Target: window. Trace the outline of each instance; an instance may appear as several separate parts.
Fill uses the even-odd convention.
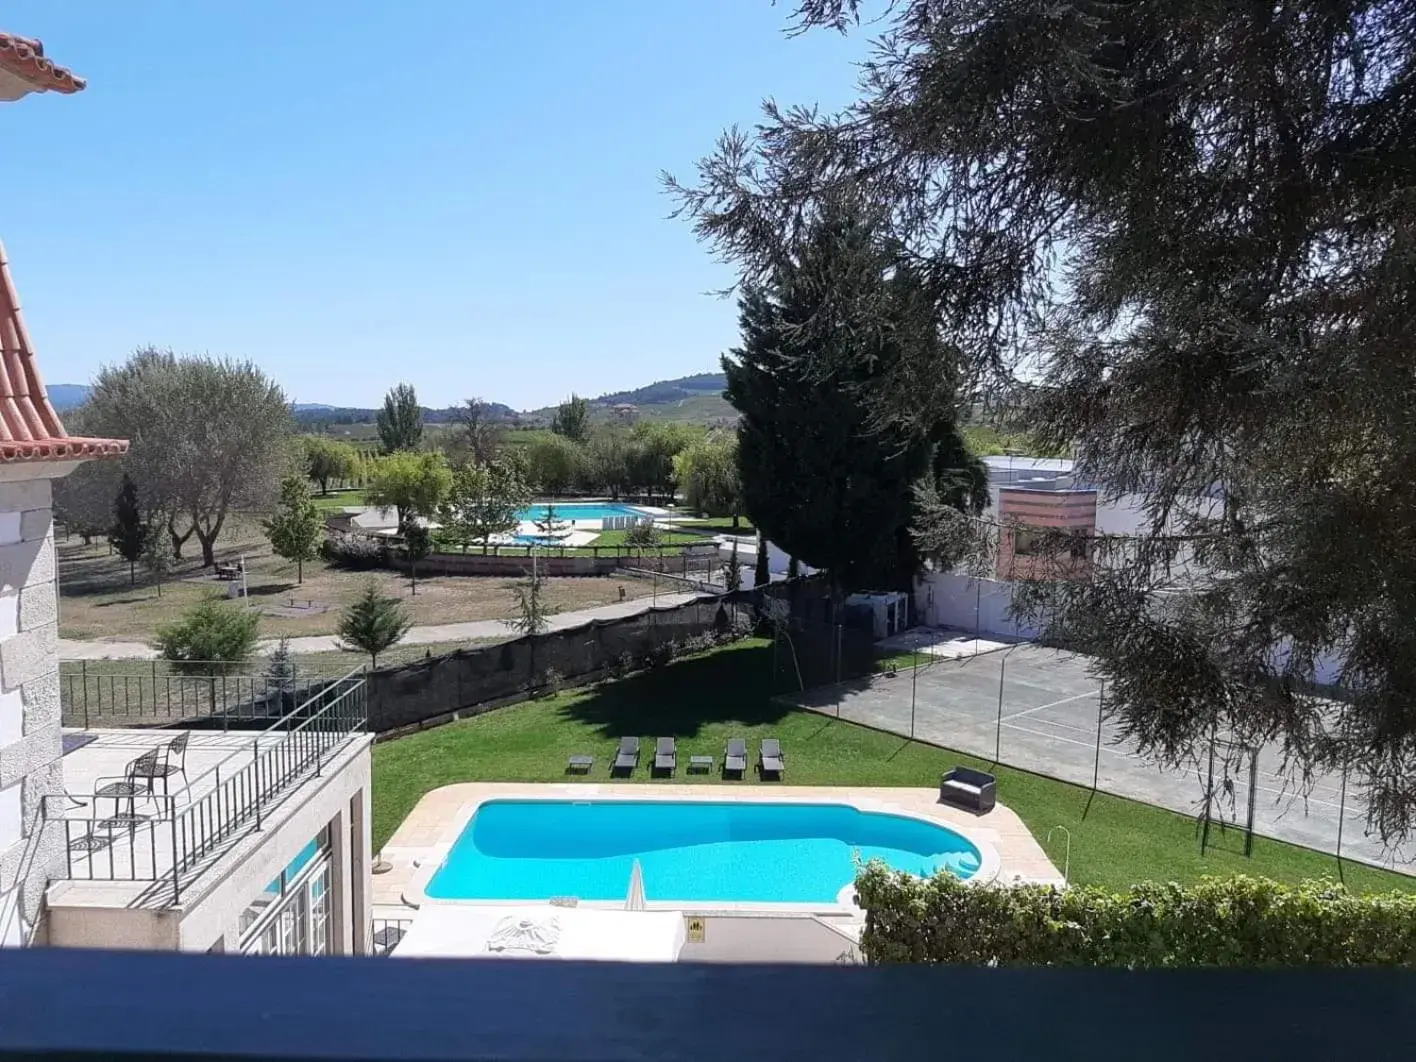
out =
[[[330,883],[329,836],[327,827],[302,850],[244,911],[240,919],[241,951],[248,954],[286,955],[325,954],[329,949],[329,892]]]

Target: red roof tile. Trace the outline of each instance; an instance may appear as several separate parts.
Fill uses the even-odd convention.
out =
[[[120,440],[71,437],[65,431],[47,396],[24,324],[19,302],[2,245],[0,245],[0,447],[0,462],[57,461],[121,455],[128,449],[128,442]]]
[[[0,100],[15,100],[30,92],[56,91],[63,93],[73,93],[85,89],[86,82],[68,70],[58,66],[44,56],[42,42],[0,31]]]

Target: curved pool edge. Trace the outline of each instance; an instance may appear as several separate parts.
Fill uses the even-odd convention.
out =
[[[438,843],[429,847],[400,897],[405,905],[417,909],[426,904],[504,906],[550,903],[546,898],[448,899],[428,896],[425,890],[448,856],[456,840],[483,804],[509,800],[560,803],[571,800],[690,803],[730,802],[741,796],[740,803],[758,803],[841,806],[861,812],[895,815],[952,831],[973,846],[980,854],[980,868],[967,879],[960,879],[965,884],[990,884],[999,878],[1003,864],[996,846],[972,827],[948,819],[933,817],[874,798],[857,800],[790,794],[782,790],[767,790],[765,795],[730,789],[714,796],[668,794],[656,786],[646,793],[642,785],[629,784],[636,792],[609,791],[584,792],[602,788],[591,783],[572,793],[572,783],[539,783],[557,788],[555,793],[486,794],[464,803]],[[854,904],[854,881],[844,886],[834,902],[647,901],[647,910],[683,911],[698,914],[812,914],[838,917],[861,912]],[[601,909],[622,909],[623,900],[596,901],[580,900],[577,905]],[[458,787],[460,782],[429,791],[422,799]]]

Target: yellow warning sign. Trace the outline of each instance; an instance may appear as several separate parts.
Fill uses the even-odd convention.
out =
[[[706,920],[702,917],[686,917],[686,932],[687,942],[693,944],[701,944],[705,942],[706,934]]]

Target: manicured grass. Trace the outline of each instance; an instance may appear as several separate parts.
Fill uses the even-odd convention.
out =
[[[729,534],[747,536],[755,533],[755,528],[747,517],[739,517],[738,526],[734,528],[732,518],[723,518],[684,518],[676,520],[676,522],[701,533],[713,535],[722,534]]]
[[[322,510],[337,510],[344,507],[361,506],[365,504],[365,492],[361,489],[333,491],[327,495],[314,494],[312,499],[316,507]],[[316,486],[313,490],[318,491]]]
[[[661,543],[665,546],[684,545],[707,542],[711,545],[711,541],[702,535],[669,531],[661,534]],[[603,532],[587,545],[600,547],[625,546],[628,530],[611,530]],[[651,555],[656,552],[656,547],[650,547],[644,551]]]
[[[581,752],[596,756],[590,781],[607,781],[613,750],[621,735],[676,736],[680,765],[695,753],[721,757],[728,736],[748,738],[752,757],[762,736],[780,737],[788,757],[788,784],[854,786],[937,786],[942,772],[959,763],[988,768],[978,759],[774,703],[768,694],[771,654],[769,643],[751,640],[622,680],[488,713],[479,717],[374,746],[373,827],[375,848],[383,845],[425,792],[460,781],[564,781],[567,756]],[[1181,815],[1016,770],[998,768],[999,800],[1019,814],[1041,843],[1054,825],[1071,831],[1071,879],[1118,888],[1147,878],[1188,882],[1206,874],[1253,873],[1286,881],[1339,876],[1339,863],[1329,855],[1257,837],[1252,858],[1244,858],[1241,834],[1213,832],[1211,849],[1201,858],[1194,821]],[[1345,861],[1340,870],[1349,888],[1416,891],[1416,879]],[[721,782],[719,775],[688,775],[680,770],[677,780],[752,788],[757,782]],[[1047,848],[1060,870],[1065,846],[1059,833]],[[656,785],[674,782],[648,779],[647,765],[635,773],[634,781]]]

